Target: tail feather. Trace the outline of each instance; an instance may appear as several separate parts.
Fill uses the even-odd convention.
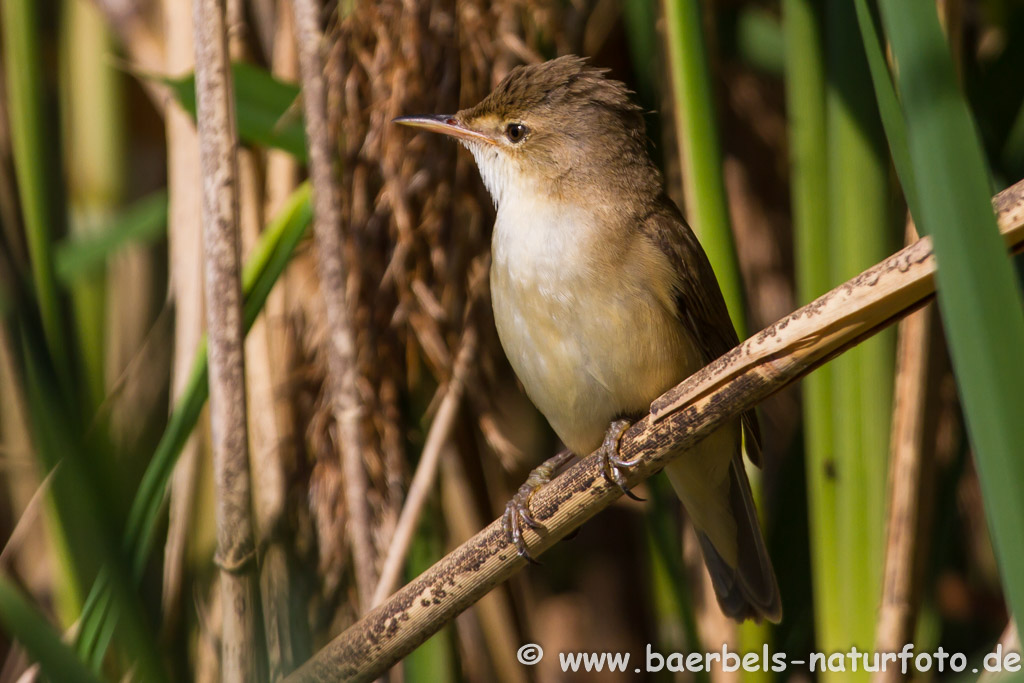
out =
[[[737,562],[735,567],[729,565],[715,547],[708,535],[698,529],[701,549],[721,608],[726,615],[737,620],[765,618],[777,624],[781,619],[782,611],[777,582],[760,529],[750,487],[741,458],[738,454],[732,460],[730,467],[729,503],[736,524]]]
[[[720,605],[725,614],[738,620],[764,618],[777,623],[781,617],[781,602],[775,576],[760,529],[751,491],[744,467],[741,447],[744,424],[738,420],[717,430],[699,443],[689,452],[668,465],[665,471],[697,531],[701,549]]]

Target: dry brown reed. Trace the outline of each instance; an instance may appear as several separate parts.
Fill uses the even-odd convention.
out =
[[[216,503],[217,552],[215,560],[219,568],[223,620],[221,644],[221,680],[240,683],[263,680],[265,673],[261,664],[261,638],[257,617],[258,594],[246,412],[246,395],[240,261],[238,162],[236,151],[238,144],[223,2],[216,0],[193,0],[193,25],[196,54],[196,97],[202,183],[202,212],[206,315],[208,341],[211,431]]]

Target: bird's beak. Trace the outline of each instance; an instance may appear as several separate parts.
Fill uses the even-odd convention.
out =
[[[453,137],[467,140],[484,142],[492,145],[497,143],[492,137],[467,126],[453,115],[422,115],[420,116],[404,116],[393,119],[393,123],[420,128],[430,131],[444,134]]]

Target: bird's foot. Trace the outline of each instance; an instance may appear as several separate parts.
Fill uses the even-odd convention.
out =
[[[555,472],[568,462],[574,455],[566,449],[533,469],[525,482],[506,506],[503,518],[504,529],[520,556],[532,563],[537,564],[536,560],[530,555],[523,537],[523,527],[529,527],[535,530],[543,530],[544,526],[533,516],[530,505],[534,493],[552,479]]]
[[[632,493],[626,481],[623,470],[637,464],[639,460],[626,460],[619,457],[620,442],[624,433],[633,424],[629,420],[621,419],[612,422],[605,435],[604,441],[598,452],[601,459],[606,480],[615,485],[627,496],[638,501],[643,501],[644,499]]]

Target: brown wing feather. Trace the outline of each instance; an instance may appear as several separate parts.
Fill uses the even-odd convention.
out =
[[[698,344],[705,364],[710,363],[736,346],[739,340],[728,313],[727,307],[712,268],[701,245],[675,205],[667,196],[662,195],[656,207],[641,219],[641,229],[668,257],[677,276],[675,291],[676,315]],[[761,466],[760,430],[755,410],[748,410],[742,416],[747,453],[754,465]]]

